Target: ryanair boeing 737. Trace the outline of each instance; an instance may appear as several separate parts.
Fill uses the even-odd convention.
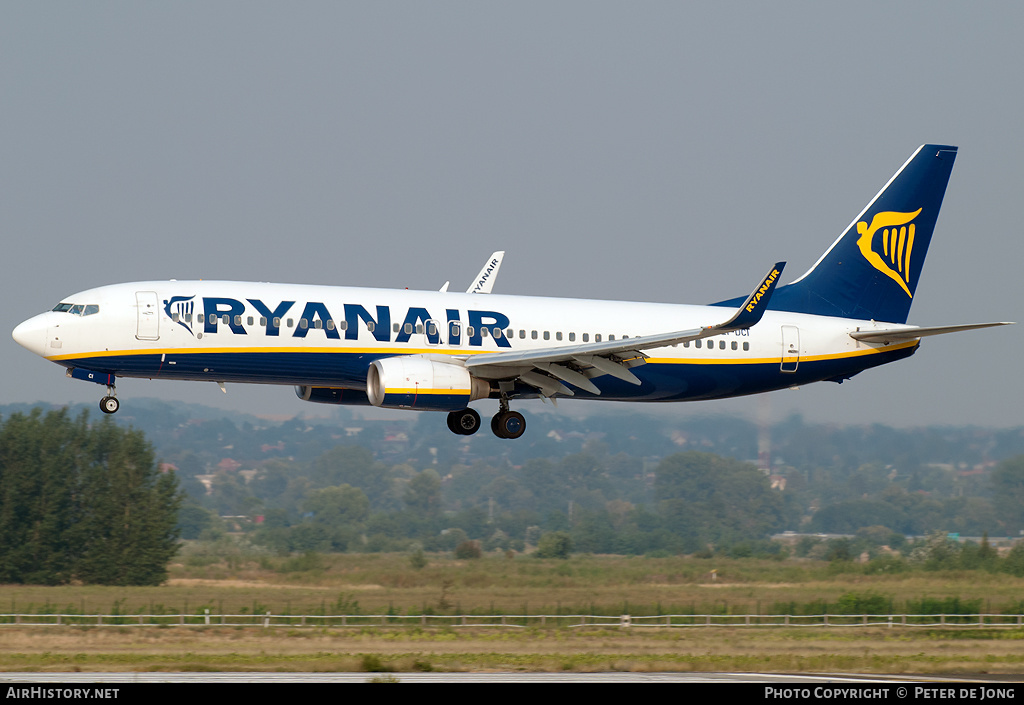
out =
[[[541,397],[654,402],[716,399],[765,392],[824,380],[842,382],[864,370],[911,356],[925,336],[1005,324],[987,323],[919,328],[906,322],[958,148],[928,144],[917,149],[806,274],[788,285],[778,286],[784,263],[775,263],[749,296],[702,306],[505,296],[489,293],[503,253],[495,253],[466,293],[417,291],[219,281],[153,281],[105,286],[76,294],[16,327],[12,337],[25,348],[66,368],[67,376],[107,386],[99,407],[108,414],[118,411],[115,382],[118,377],[203,381],[293,385],[300,399],[315,402],[448,412],[448,426],[457,435],[477,432],[481,415],[468,404],[487,398],[499,402],[490,428],[500,438],[519,438],[526,429],[524,415],[509,409],[512,400]]]

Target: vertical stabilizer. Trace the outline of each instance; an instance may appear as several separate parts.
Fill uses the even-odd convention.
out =
[[[957,152],[957,147],[927,144],[920,147],[879,192],[808,272],[792,283],[778,288],[770,304],[770,309],[812,314],[901,323],[906,322]]]

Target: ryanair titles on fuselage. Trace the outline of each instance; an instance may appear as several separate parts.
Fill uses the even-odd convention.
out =
[[[270,305],[259,299],[247,297],[246,302],[260,314],[259,324],[266,336],[280,337],[282,324],[290,314],[300,322],[289,335],[294,338],[305,338],[311,330],[321,331],[328,339],[358,340],[360,323],[379,342],[407,343],[414,332],[424,334],[432,345],[441,343],[441,328],[445,329],[448,345],[462,345],[464,333],[469,346],[482,346],[484,336],[491,337],[499,348],[512,348],[511,344],[502,332],[510,326],[510,319],[501,312],[482,310],[468,310],[464,326],[459,309],[446,309],[444,326],[425,307],[409,307],[392,339],[392,321],[398,321],[389,305],[375,305],[373,314],[360,304],[343,303],[343,318],[335,318],[324,302],[309,302],[283,301]],[[199,339],[204,334],[215,334],[223,327],[238,335],[247,335],[246,303],[234,298],[201,296],[201,311],[195,296],[173,296],[163,301],[165,314]]]

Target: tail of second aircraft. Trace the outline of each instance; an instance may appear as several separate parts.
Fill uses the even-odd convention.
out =
[[[789,285],[778,287],[770,304],[769,309],[899,323],[906,322],[958,147],[926,144],[915,152],[809,271]]]

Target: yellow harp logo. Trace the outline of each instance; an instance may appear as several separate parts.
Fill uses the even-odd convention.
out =
[[[882,212],[873,215],[870,226],[862,221],[857,223],[857,231],[860,236],[857,242],[858,247],[865,258],[874,268],[890,277],[901,287],[908,296],[913,297],[909,289],[910,266],[915,234],[915,226],[912,221],[922,212],[920,208],[912,213]],[[874,249],[875,234],[881,231],[882,248],[880,253]]]

